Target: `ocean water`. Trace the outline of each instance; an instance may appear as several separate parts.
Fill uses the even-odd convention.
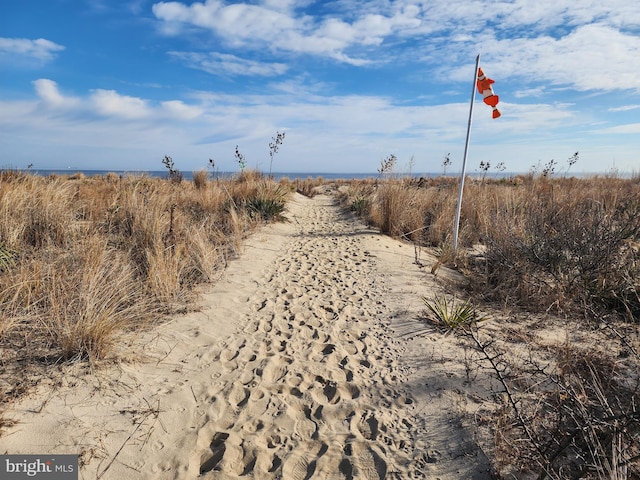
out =
[[[40,176],[59,175],[72,175],[79,172],[87,176],[101,176],[110,173],[125,176],[129,175],[136,176],[144,175],[156,178],[168,178],[167,170],[148,171],[144,170],[95,170],[69,169],[18,169],[9,168],[5,170],[15,170]],[[273,172],[273,177],[277,180],[288,178],[289,180],[315,178],[321,177],[326,180],[335,180],[340,179],[344,180],[374,178],[379,177],[377,172],[367,173],[295,172]],[[511,178],[526,173],[520,172],[492,172],[485,175],[487,179]],[[443,172],[415,172],[410,175],[413,178],[434,178],[443,176]],[[238,171],[233,172],[209,172],[210,178],[228,178],[238,175]],[[588,173],[572,172],[570,176],[581,178],[587,178],[597,175],[607,175],[603,173]],[[193,171],[181,171],[185,180],[190,181],[193,177]],[[484,175],[479,172],[467,172],[467,177],[480,178]],[[446,174],[447,177],[459,177],[460,172],[451,172]],[[631,174],[617,173],[618,178],[631,178]],[[562,172],[553,176],[558,178],[563,176]],[[400,177],[410,176],[405,174],[396,174]]]
[[[112,173],[125,176],[129,175],[136,176],[144,175],[156,178],[168,178],[167,170],[149,171],[132,170],[128,171],[120,170],[92,170],[70,169],[30,169],[20,171],[40,176],[59,175],[72,175],[76,173],[81,173],[86,176],[100,176]],[[378,173],[342,173],[308,172],[273,172],[272,175],[277,180],[284,178],[289,178],[290,180],[322,177],[327,180],[376,178]],[[210,178],[229,178],[238,175],[239,172],[209,172]],[[193,176],[193,172],[187,171],[181,171],[184,180],[192,180]],[[426,174],[413,174],[412,177],[417,177],[438,176],[442,174]]]

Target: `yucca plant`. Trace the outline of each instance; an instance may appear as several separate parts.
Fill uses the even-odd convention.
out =
[[[479,322],[487,319],[479,316],[475,306],[468,300],[462,303],[457,302],[455,296],[450,302],[444,294],[441,296],[434,295],[431,300],[423,296],[421,299],[427,308],[425,312],[427,319],[434,323],[436,327],[442,330],[450,332],[461,329],[464,330],[469,328]]]
[[[260,218],[266,221],[273,220],[279,220],[283,219],[283,214],[286,208],[287,197],[289,192],[279,184],[268,182],[263,182],[259,187],[256,196],[247,200],[246,205],[248,211],[251,216]]]

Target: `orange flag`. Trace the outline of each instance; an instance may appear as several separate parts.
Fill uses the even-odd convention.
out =
[[[495,82],[491,78],[486,77],[482,69],[478,67],[477,87],[479,93],[483,94],[484,99],[484,103],[492,107],[493,111],[493,118],[499,118],[501,114],[496,105],[499,103],[499,98],[494,92],[492,86]]]

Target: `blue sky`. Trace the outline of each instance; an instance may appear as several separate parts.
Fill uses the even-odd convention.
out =
[[[640,7],[635,0],[390,1],[380,0],[341,0],[322,2],[307,0],[206,1],[88,0],[32,0],[4,2],[0,8],[0,167],[67,168],[122,170],[162,170],[162,156],[170,154],[179,170],[190,171],[206,168],[211,157],[222,172],[239,170],[233,154],[237,144],[249,167],[269,170],[269,145],[278,130],[287,133],[273,164],[274,172],[375,172],[384,157],[397,155],[399,172],[408,171],[413,157],[412,172],[441,172],[444,155],[451,154],[450,172],[461,169],[476,54],[486,75],[494,79],[502,118],[491,119],[491,109],[476,98],[467,171],[479,170],[479,162],[504,163],[508,171],[524,172],[555,159],[558,171],[567,170],[569,157],[579,150],[579,160],[570,171],[638,173],[640,143]]]

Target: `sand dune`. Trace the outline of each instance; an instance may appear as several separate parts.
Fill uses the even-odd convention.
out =
[[[455,339],[446,344],[424,336],[424,326],[416,319],[419,297],[429,288],[425,273],[414,265],[414,247],[383,237],[340,211],[330,196],[321,195],[311,199],[296,195],[289,205],[288,223],[267,226],[249,240],[240,259],[231,262],[222,280],[202,293],[202,311],[175,318],[151,334],[129,339],[122,349],[123,362],[89,373],[67,366],[7,414],[20,422],[0,437],[0,451],[11,453],[81,453],[81,478],[182,479],[353,479],[488,478],[488,464],[465,427],[452,383],[460,375],[448,361],[455,357]]]

